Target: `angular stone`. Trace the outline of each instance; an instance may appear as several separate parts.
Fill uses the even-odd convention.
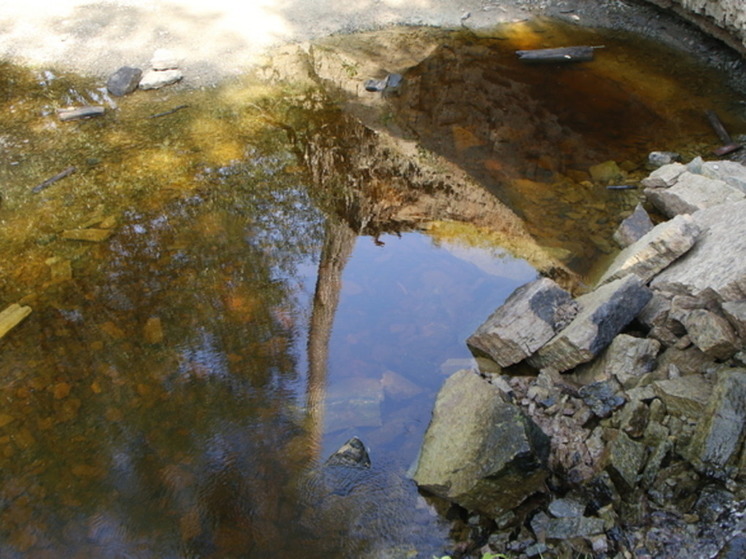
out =
[[[621,406],[625,404],[625,399],[618,391],[615,381],[607,381],[603,382],[596,382],[583,386],[579,391],[579,395],[585,404],[589,406],[595,415],[601,418],[608,417],[613,411]]]
[[[145,341],[150,344],[157,344],[162,343],[164,336],[161,318],[157,317],[150,317],[146,322],[143,328],[143,333]]]
[[[737,162],[724,160],[722,161],[714,161],[704,162],[701,167],[700,174],[706,177],[723,181],[732,186],[746,193],[746,166]]]
[[[700,229],[690,215],[680,215],[666,222],[659,224],[637,241],[623,250],[616,258],[598,282],[600,284],[634,273],[646,283],[692,247],[700,233]]]
[[[668,165],[680,161],[681,158],[679,154],[675,152],[661,151],[654,151],[648,154],[648,168],[657,169],[665,165]]]
[[[608,346],[615,336],[631,321],[650,299],[651,293],[636,275],[629,275],[605,284],[594,291],[577,299],[580,310],[571,323],[531,357],[528,362],[533,366],[540,369],[548,367],[561,371],[565,371],[592,359]]]
[[[573,538],[583,538],[604,532],[604,522],[602,519],[593,517],[580,517],[548,519],[545,529],[546,538],[552,540],[560,540],[564,541]]]
[[[549,512],[556,518],[569,518],[582,517],[586,508],[584,503],[575,500],[563,498],[553,500],[548,506]]]
[[[746,343],[746,300],[723,303],[722,308],[724,314],[736,331],[742,344]]]
[[[149,70],[144,73],[140,81],[139,86],[142,90],[156,89],[179,82],[183,77],[183,73],[177,69],[171,69],[169,70]]]
[[[641,204],[638,204],[632,214],[623,220],[614,234],[613,238],[622,249],[632,244],[641,238],[646,234],[653,229],[654,226],[648,214],[644,209]]]
[[[576,382],[584,384],[611,379],[615,379],[626,389],[633,388],[638,382],[641,376],[655,368],[655,360],[660,348],[660,342],[647,338],[639,338],[620,333],[597,359],[587,364],[579,366],[573,374]]]
[[[705,309],[694,309],[684,318],[683,323],[692,342],[707,356],[722,360],[729,358],[737,352],[739,348],[738,340],[730,324],[725,318]]]
[[[708,402],[712,389],[711,384],[700,375],[695,374],[672,379],[656,381],[651,384],[656,395],[665,404],[667,412],[672,415],[696,419],[701,417]]]
[[[403,401],[418,395],[422,393],[424,389],[401,375],[392,371],[386,371],[382,377],[381,382],[385,396],[390,399],[396,401]]]
[[[570,294],[548,278],[542,278],[518,288],[467,340],[467,345],[477,353],[485,353],[501,366],[506,367],[519,362],[530,356],[570,322],[577,313],[577,305]]]
[[[665,165],[654,171],[646,178],[641,181],[641,185],[646,188],[667,188],[673,185],[681,174],[687,170],[683,164],[679,163],[673,163],[671,164]]]
[[[635,488],[640,478],[640,474],[644,466],[647,452],[644,444],[632,440],[624,433],[620,431],[614,432],[615,437],[608,443],[609,457],[609,461],[608,470],[610,475],[619,489],[629,491]]]
[[[632,400],[618,412],[619,420],[619,425],[620,429],[633,439],[641,438],[644,434],[647,426],[650,415],[650,408],[640,400]]]
[[[331,466],[341,466],[359,468],[370,468],[371,462],[368,451],[362,441],[357,437],[353,437],[345,443],[333,454],[328,458],[325,464]]]
[[[112,95],[119,96],[123,96],[133,92],[138,87],[143,72],[138,68],[124,66],[120,68],[109,77],[106,85],[107,89]]]
[[[658,380],[666,377],[660,373],[665,371],[669,371],[674,367],[682,376],[697,375],[710,371],[715,364],[713,358],[706,356],[698,347],[692,346],[682,349],[675,347],[668,348],[658,356],[658,369],[652,374],[657,375]]]
[[[648,198],[661,212],[670,217],[681,214],[691,214],[697,211],[722,204],[736,202],[745,198],[746,194],[722,181],[684,172],[678,178],[675,184],[668,188],[647,188],[644,193]]]
[[[704,414],[699,418],[693,439],[686,452],[688,459],[702,472],[718,478],[734,477],[739,463],[740,453],[746,434],[746,369],[724,369],[719,372],[711,397]]]
[[[696,295],[709,287],[721,301],[734,301],[746,299],[746,260],[743,256],[746,252],[746,221],[743,217],[746,213],[746,200],[703,210],[692,216],[703,232],[692,249],[653,279],[651,286],[660,290]]]
[[[549,450],[549,439],[518,407],[503,400],[502,392],[471,371],[463,370],[450,377],[439,392],[431,421],[426,433],[413,478],[421,488],[473,511],[479,511],[495,517],[519,504],[531,494],[542,491],[547,473],[545,466]]]

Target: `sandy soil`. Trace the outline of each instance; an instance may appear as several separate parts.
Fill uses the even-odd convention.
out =
[[[145,67],[156,49],[168,48],[182,60],[182,67],[193,85],[207,84],[223,77],[241,72],[257,62],[263,53],[280,43],[303,41],[330,34],[375,28],[395,24],[426,25],[454,27],[464,24],[471,26],[486,26],[527,17],[532,10],[543,4],[534,0],[265,0],[132,0],[87,2],[80,0],[0,0],[0,58],[35,66],[46,66],[100,76],[108,75],[122,65]]]

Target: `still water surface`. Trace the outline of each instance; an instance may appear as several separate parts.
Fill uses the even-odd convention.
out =
[[[464,339],[513,289],[537,276],[531,266],[497,246],[417,232],[358,237],[301,165],[302,141],[319,99],[304,91],[273,91],[249,82],[209,91],[138,92],[99,120],[59,124],[53,110],[71,102],[106,102],[96,85],[76,77],[4,66],[0,92],[3,197],[0,275],[0,298],[3,306],[19,301],[34,308],[31,316],[0,343],[0,556],[9,558],[158,557],[430,557],[449,548],[449,526],[418,493],[406,474],[417,454],[437,390],[447,375],[472,363]],[[624,204],[590,181],[587,166],[607,159],[616,149],[632,162],[622,178],[634,178],[656,140],[630,131],[615,148],[612,134],[583,145],[589,121],[611,126],[602,113],[621,111],[614,83],[602,91],[612,106],[590,119],[543,90],[568,91],[581,73],[594,88],[609,71],[603,64],[563,70],[525,70],[535,82],[527,83],[512,59],[512,49],[525,46],[525,29],[514,37],[454,39],[405,76],[413,86],[397,100],[403,122],[419,133],[423,145],[453,160],[496,190],[513,200],[543,242],[556,235],[570,262],[599,252],[584,249],[611,228]],[[354,434],[369,446],[373,464],[369,471],[323,467],[325,459]],[[35,196],[29,189],[71,164],[77,172]],[[614,44],[611,67],[640,62],[624,41]],[[462,103],[464,75],[476,89],[497,95],[480,103]],[[99,242],[71,241],[65,231],[102,231]],[[661,104],[635,100],[644,124]],[[665,81],[666,116],[682,91]],[[148,118],[182,103],[190,107],[162,118]],[[686,112],[694,122],[702,107],[686,99]],[[483,128],[502,111],[502,128]],[[437,74],[458,67],[469,69],[465,75]],[[339,155],[343,139],[328,150]],[[638,92],[659,95],[659,86]],[[707,132],[696,128],[697,143]]]

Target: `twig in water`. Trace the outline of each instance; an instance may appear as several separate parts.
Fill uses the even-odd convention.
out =
[[[75,166],[71,166],[50,178],[44,181],[32,189],[32,193],[38,193],[45,189],[54,183],[72,174],[77,170]]]

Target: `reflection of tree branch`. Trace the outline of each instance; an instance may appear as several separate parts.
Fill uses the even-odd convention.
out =
[[[323,432],[325,388],[329,346],[333,323],[340,296],[342,273],[354,246],[356,233],[343,221],[330,216],[326,224],[325,237],[320,259],[309,330],[308,345],[309,366],[307,392],[307,416],[309,435],[309,448],[312,454],[318,457],[320,451]]]

